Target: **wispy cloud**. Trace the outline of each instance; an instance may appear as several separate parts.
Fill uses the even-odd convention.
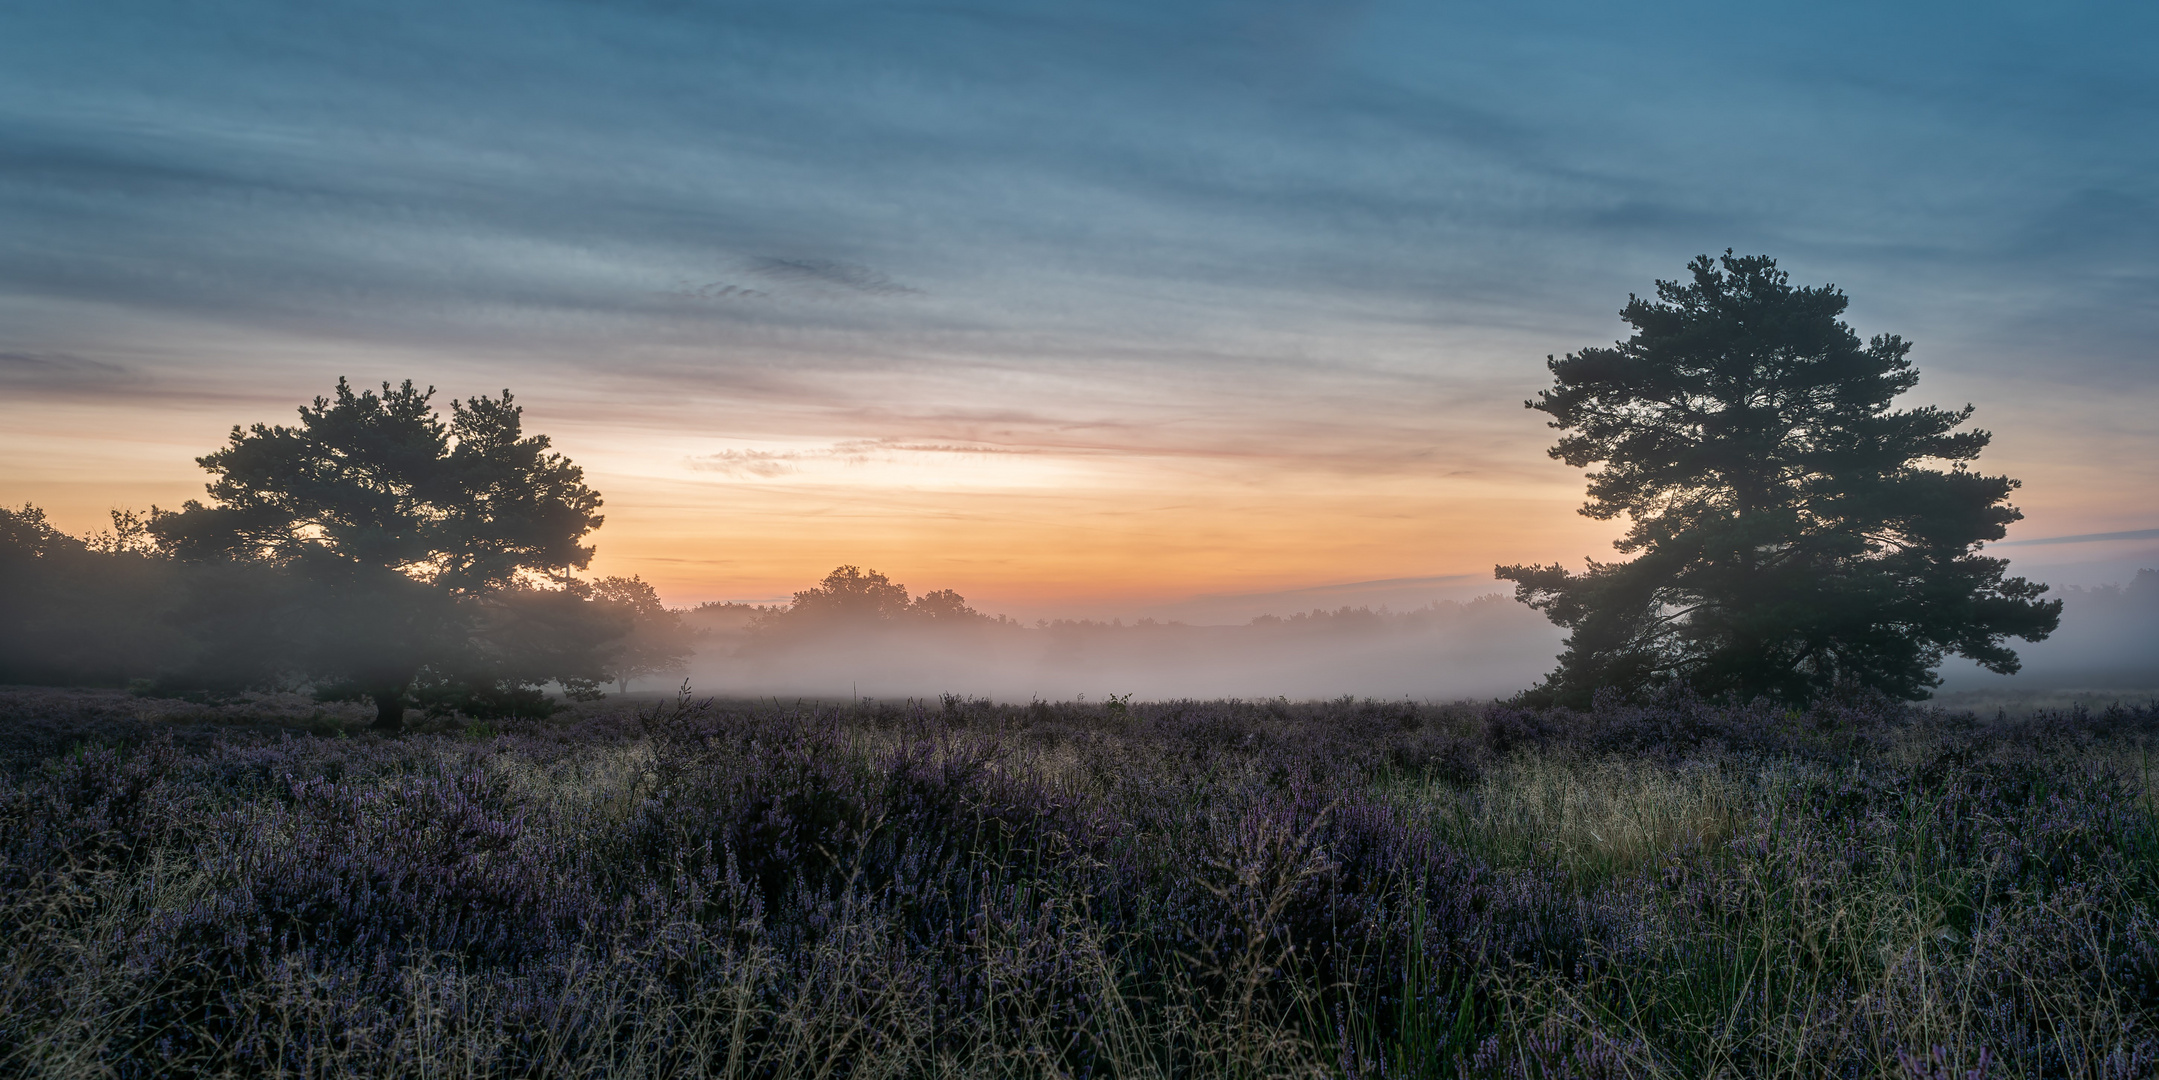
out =
[[[74,392],[96,388],[108,388],[129,378],[130,372],[121,365],[61,352],[32,352],[0,350],[0,384],[16,390]]]
[[[2159,529],[2132,530],[2073,535],[1998,542],[1989,546],[2000,547],[2034,546],[2151,539],[2159,538]]]
[[[864,265],[828,259],[759,257],[750,261],[750,272],[778,282],[834,287],[875,296],[895,296],[918,295],[923,291],[896,282],[885,274]]]
[[[920,442],[894,438],[844,440],[827,446],[794,450],[729,449],[688,458],[684,464],[693,471],[718,473],[738,477],[773,478],[802,472],[803,466],[815,463],[833,463],[851,465],[893,461],[905,455],[986,456],[1038,455],[1047,452],[1041,448]]]
[[[809,452],[786,452],[743,450],[727,450],[689,458],[685,464],[692,470],[746,477],[770,478],[798,472],[800,462],[807,459],[828,456]]]
[[[712,281],[699,284],[679,282],[670,288],[662,291],[658,295],[671,300],[704,301],[757,300],[770,299],[771,294],[763,290],[724,281]]]
[[[2152,150],[2113,135],[2153,106],[2153,81],[2068,24],[1976,16],[1955,45],[1900,53],[1894,43],[1932,35],[1927,16],[1873,17],[1870,44],[1900,58],[1888,78],[1804,21],[1540,4],[1507,15],[1325,4],[855,7],[528,6],[480,2],[451,18],[379,19],[348,6],[17,8],[0,17],[0,86],[18,106],[0,115],[0,291],[83,298],[296,332],[458,349],[480,337],[571,365],[599,344],[758,343],[762,334],[822,334],[808,351],[842,369],[868,339],[937,335],[939,350],[970,363],[1049,350],[1205,355],[1226,326],[1291,324],[1330,309],[1382,325],[1543,329],[1562,348],[1645,276],[1727,243],[1772,248],[1850,286],[1923,279],[1949,322],[2019,317],[1988,301],[2003,291],[2066,301],[2151,272]],[[1713,108],[1658,58],[1744,55],[1760,75]],[[2119,353],[2152,321],[2116,311],[2102,352]],[[1972,166],[1998,160],[2006,129],[2032,165],[2015,176]],[[1297,357],[1251,340],[1235,349],[1254,364]],[[837,299],[920,300],[863,312]]]

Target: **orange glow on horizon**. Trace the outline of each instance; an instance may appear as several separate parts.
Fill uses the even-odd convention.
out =
[[[1306,429],[1284,424],[1274,439],[1173,424],[1106,437],[1059,431],[917,431],[901,425],[817,431],[813,420],[735,437],[708,433],[698,411],[653,413],[634,423],[619,409],[571,410],[559,396],[526,393],[528,430],[548,433],[607,498],[593,574],[641,574],[671,603],[780,600],[843,563],[879,569],[916,591],[955,588],[982,610],[1026,618],[1132,612],[1201,595],[1261,593],[1361,581],[1464,575],[1459,592],[1505,591],[1490,575],[1494,563],[1609,557],[1619,525],[1580,517],[1581,475],[1545,457],[1547,430],[1490,402],[1447,421],[1448,436],[1409,453],[1418,419],[1410,410]],[[79,534],[105,527],[107,511],[201,498],[204,476],[192,459],[218,446],[233,423],[284,422],[293,406],[207,394],[176,402],[53,401],[5,407],[0,500],[42,505],[60,527]],[[2098,467],[2079,445],[2079,431],[1996,407],[1985,417],[1998,438],[1981,466],[2025,479],[2017,500],[2029,515],[2013,538],[2149,527],[2139,508],[2116,500],[2124,466]],[[2037,548],[2003,553],[2023,557],[2067,553]]]

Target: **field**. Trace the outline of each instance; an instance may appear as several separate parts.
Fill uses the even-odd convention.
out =
[[[10,1076],[1475,1077],[2147,1077],[2159,1074],[2159,839],[2150,706],[1974,716],[1883,705],[1791,712],[1678,702],[1573,713],[1398,702],[784,703],[665,701],[520,726],[444,728],[387,741],[362,734],[360,718],[285,699],[218,708],[90,693],[0,690],[0,1073]]]

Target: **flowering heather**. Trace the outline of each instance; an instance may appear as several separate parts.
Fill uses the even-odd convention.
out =
[[[1088,1076],[2132,1078],[2159,1075],[2159,819],[2148,752],[2159,711],[2132,707],[1984,720],[1880,704],[1793,712],[1679,701],[1576,712],[1358,701],[998,705],[974,700],[835,706],[691,702],[493,729],[474,726],[385,740],[359,733],[361,718],[288,702],[218,710],[103,695],[5,691],[0,710],[0,1074],[28,1076]]]

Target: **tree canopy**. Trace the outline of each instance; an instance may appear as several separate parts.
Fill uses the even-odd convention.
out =
[[[2022,515],[2006,501],[2018,482],[1969,469],[1991,436],[1964,426],[1974,409],[1892,408],[1919,381],[1901,337],[1880,334],[1863,343],[1841,317],[1849,300],[1835,287],[1793,287],[1772,258],[1726,255],[1690,262],[1691,281],[1657,281],[1655,299],[1632,297],[1621,315],[1636,331],[1630,339],[1547,362],[1556,384],[1529,403],[1563,433],[1551,456],[1590,471],[1585,515],[1631,522],[1617,549],[1637,557],[1572,573],[1558,564],[1497,566],[1497,576],[1517,583],[1517,596],[1571,631],[1559,666],[1530,698],[1579,705],[1604,686],[1631,694],[1674,684],[1711,694],[1801,702],[1837,689],[1868,689],[1904,699],[1923,698],[1940,680],[1934,669],[1952,652],[2003,674],[2019,665],[2005,638],[2041,639],[2057,625],[2060,603],[2038,599],[2047,586],[2005,575],[2007,562],[1976,553]]]
[[[588,564],[594,550],[578,541],[602,524],[600,495],[584,485],[582,470],[552,450],[548,436],[522,434],[522,411],[510,394],[453,401],[447,424],[430,404],[435,390],[418,391],[411,381],[355,393],[342,377],[333,395],[301,408],[299,426],[234,426],[225,447],[196,460],[217,477],[207,488],[216,506],[190,499],[179,513],[162,516],[151,527],[162,543],[182,555],[220,555],[286,564],[342,565],[355,572],[391,571],[454,591],[477,592],[529,581],[532,576],[555,580]]]

